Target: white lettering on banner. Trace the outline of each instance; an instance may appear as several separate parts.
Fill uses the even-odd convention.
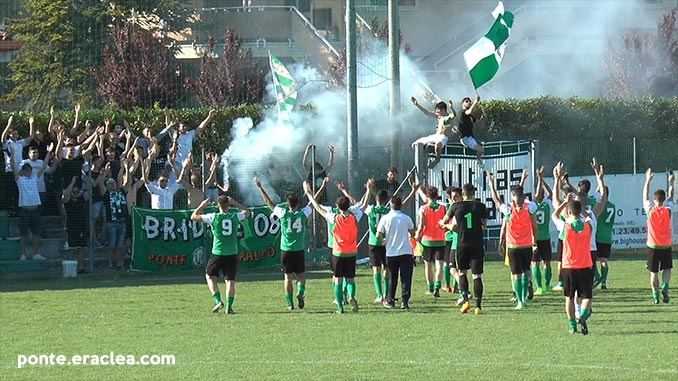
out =
[[[440,194],[444,194],[447,188],[451,186],[461,186],[467,183],[473,184],[476,188],[476,198],[486,204],[488,211],[488,227],[497,228],[501,226],[501,217],[493,200],[484,170],[478,165],[475,156],[452,156],[441,155],[441,160],[433,169],[428,170],[428,184],[438,188]],[[532,151],[529,144],[524,144],[524,148],[518,151],[514,149],[500,149],[498,154],[490,154],[491,145],[497,146],[516,147],[519,142],[499,142],[486,145],[488,156],[484,158],[484,168],[494,174],[495,188],[502,201],[510,200],[510,191],[512,186],[519,185],[522,176],[523,170],[532,171]],[[532,195],[534,187],[533,175],[530,172],[530,176],[524,185],[524,191],[528,199],[532,199]]]
[[[615,221],[613,229],[612,244],[614,249],[629,249],[646,247],[647,231],[647,219],[643,204],[642,195],[645,178],[645,173],[635,175],[631,174],[605,175],[604,180],[610,191],[609,201],[615,205],[616,209]],[[655,190],[665,188],[667,183],[666,174],[656,173],[650,186],[650,199]],[[674,244],[678,242],[678,218],[678,211],[674,205],[672,221],[672,240]],[[593,175],[579,178],[570,178],[571,183],[575,185],[582,179],[588,179],[592,185],[591,195],[595,194],[596,180]],[[558,234],[551,224],[552,241],[556,239]],[[544,179],[549,185],[553,185],[553,178]]]
[[[182,241],[187,242],[192,239],[201,238],[205,232],[205,227],[203,223],[194,221],[184,218],[177,220],[169,216],[160,217],[146,213],[143,217],[143,221],[142,229],[145,231],[147,240],[155,240],[160,238],[162,231],[162,239],[167,242],[176,241],[179,237]],[[162,220],[162,229],[161,227]]]
[[[253,221],[253,226],[256,237],[263,237],[268,234],[275,235],[277,234],[280,228],[280,222],[277,216],[271,214],[269,215],[259,212],[254,214]]]

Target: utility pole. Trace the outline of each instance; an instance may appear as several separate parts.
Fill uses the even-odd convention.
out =
[[[357,166],[358,154],[358,143],[357,145],[358,131],[357,102],[357,79],[356,34],[356,17],[355,0],[346,0],[346,43],[347,77],[346,81],[347,107],[347,129],[348,161],[347,165],[348,169],[348,188],[352,194],[358,194],[358,170]]]
[[[403,173],[401,166],[401,125],[399,119],[401,107],[400,80],[400,71],[399,52],[400,48],[399,33],[399,9],[398,0],[388,0],[389,46],[390,70],[390,109],[389,118],[391,133],[391,166],[397,168],[399,173]]]

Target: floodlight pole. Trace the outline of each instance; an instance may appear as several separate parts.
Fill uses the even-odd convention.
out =
[[[391,165],[401,171],[401,127],[399,119],[399,115],[401,107],[400,80],[400,71],[399,52],[400,48],[399,33],[399,10],[398,0],[389,0],[388,3],[389,46],[390,68],[390,111],[389,118],[391,133]]]
[[[346,61],[347,72],[346,76],[347,112],[347,151],[348,161],[347,165],[348,171],[348,188],[352,194],[358,194],[358,170],[357,166],[358,154],[358,128],[357,105],[357,82],[356,17],[355,0],[346,0]]]

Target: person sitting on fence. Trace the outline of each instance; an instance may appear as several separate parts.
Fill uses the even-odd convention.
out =
[[[47,259],[38,252],[41,232],[40,217],[40,212],[39,208],[41,204],[37,183],[37,179],[32,176],[32,168],[30,164],[26,163],[22,166],[20,173],[16,164],[12,162],[13,175],[17,185],[19,195],[18,202],[19,214],[20,244],[22,253],[20,260],[26,260],[26,240],[30,228],[32,236],[32,244],[33,254],[32,258],[42,260]],[[46,166],[43,162],[43,166],[40,170],[40,177],[44,173]],[[9,146],[11,155],[18,154],[14,150],[13,146]]]
[[[77,254],[77,272],[81,274],[86,272],[84,268],[84,249],[88,246],[89,234],[89,226],[88,221],[89,211],[88,207],[89,193],[80,190],[77,185],[78,177],[74,176],[69,185],[64,192],[62,200],[66,214],[66,224],[68,248],[67,253],[68,259],[72,260],[74,252]]]
[[[418,101],[415,97],[411,97],[412,102],[421,112],[430,117],[437,119],[436,131],[434,134],[423,137],[417,140],[412,143],[412,148],[416,148],[417,144],[423,144],[424,146],[433,145],[435,152],[435,159],[430,162],[428,166],[432,168],[439,162],[442,149],[447,143],[450,134],[452,129],[452,120],[455,118],[456,114],[454,110],[452,100],[448,101],[450,112],[449,114],[445,102],[438,102],[435,106],[434,112],[430,112],[420,105]]]
[[[458,131],[461,144],[468,148],[475,150],[476,152],[478,164],[483,168],[483,162],[482,157],[484,153],[484,148],[481,144],[477,142],[473,134],[473,130],[476,125],[476,118],[473,114],[480,100],[480,96],[476,96],[472,103],[470,97],[465,97],[462,101],[462,110],[459,122]],[[478,120],[478,122],[483,121],[482,115]]]

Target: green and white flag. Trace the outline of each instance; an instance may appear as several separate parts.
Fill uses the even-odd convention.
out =
[[[475,90],[492,79],[498,71],[504,52],[507,40],[510,34],[514,19],[514,15],[510,12],[505,11],[501,0],[492,14],[495,20],[489,31],[477,42],[466,51],[463,56],[470,74]]]
[[[278,110],[278,125],[291,124],[290,114],[296,103],[296,82],[279,59],[269,52],[270,63],[273,80],[276,94],[276,98]]]

